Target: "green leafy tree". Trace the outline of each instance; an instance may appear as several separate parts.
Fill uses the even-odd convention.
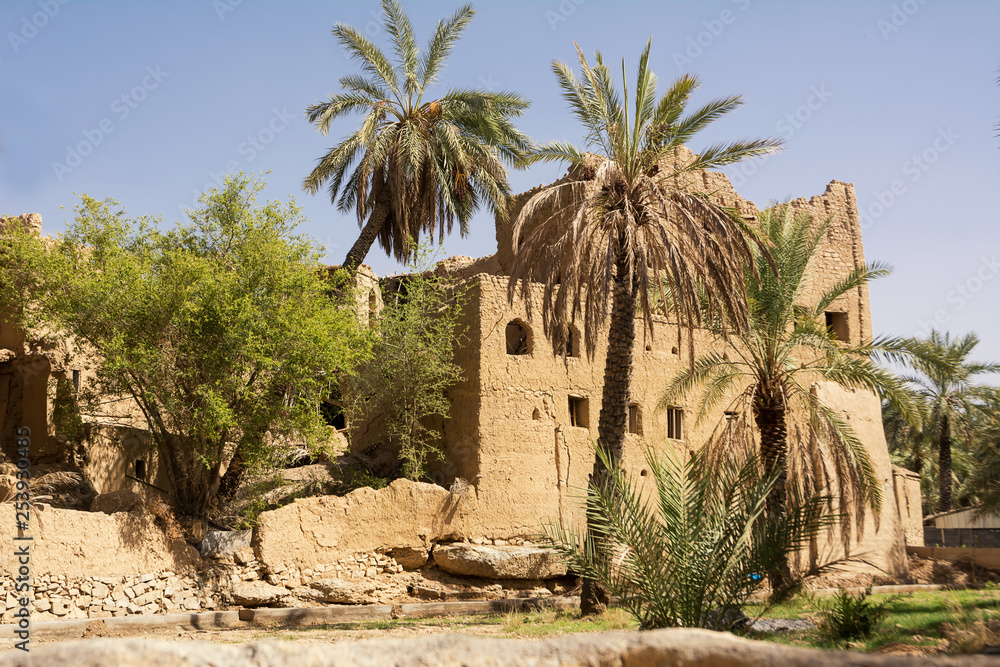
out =
[[[950,511],[952,504],[952,463],[953,442],[957,431],[972,431],[976,425],[974,419],[979,403],[991,399],[991,389],[974,382],[979,376],[1000,372],[1000,364],[972,362],[967,359],[980,340],[974,332],[953,340],[948,333],[941,333],[935,330],[926,339],[910,338],[905,341],[905,348],[910,354],[906,365],[915,373],[904,378],[912,385],[923,404],[926,417],[923,422],[924,433],[920,436],[928,439],[937,451],[938,502],[937,512]]]
[[[628,476],[599,448],[597,454],[611,471],[608,485],[590,486],[587,492],[588,525],[600,526],[599,540],[564,526],[548,529],[548,537],[574,570],[601,583],[620,599],[618,603],[638,620],[642,629],[666,627],[702,627],[728,631],[745,616],[738,613],[759,585],[761,578],[780,569],[788,555],[806,546],[833,518],[825,512],[826,497],[790,495],[786,512],[778,515],[766,512],[767,496],[780,481],[777,471],[762,477],[760,463],[754,456],[741,460],[733,455],[711,463],[694,456],[683,464],[673,455],[660,459],[649,449],[646,456],[654,488]],[[599,556],[610,550],[612,558]]]
[[[349,379],[351,399],[348,403],[348,414],[356,430],[362,428],[373,445],[390,454],[388,461],[380,466],[377,473],[391,477],[402,476],[418,481],[427,475],[429,465],[442,458],[440,423],[449,416],[450,405],[446,390],[462,379],[462,369],[455,361],[455,350],[466,330],[459,320],[467,288],[454,285],[449,279],[436,277],[428,272],[428,253],[418,248],[415,261],[409,267],[413,272],[394,281],[387,281],[383,297],[385,305],[375,322],[374,344],[371,358],[354,369]]]
[[[95,388],[100,396],[130,398],[145,423],[171,485],[175,509],[182,515],[203,518],[217,492],[224,463],[237,455],[249,465],[268,458],[275,441],[286,436],[313,443],[326,433],[316,406],[334,377],[365,350],[353,313],[331,300],[320,270],[320,250],[312,241],[291,233],[302,217],[295,204],[255,203],[263,184],[242,175],[227,179],[224,188],[204,194],[189,223],[164,232],[151,218],[130,219],[117,202],[84,196],[66,233],[53,244],[22,230],[0,268],[0,280],[31,288],[34,299],[20,303],[21,322],[65,332],[68,341],[96,353]],[[99,405],[89,405],[90,417],[98,416]]]
[[[581,79],[564,63],[552,65],[564,98],[586,130],[586,145],[601,152],[597,157],[563,141],[546,144],[534,151],[528,160],[570,162],[579,177],[536,194],[521,210],[513,229],[514,258],[508,293],[512,301],[520,279],[523,301],[530,306],[532,283],[544,283],[543,321],[547,335],[557,342],[565,339],[571,322],[582,316],[587,354],[593,356],[600,332],[609,331],[597,442],[608,456],[595,459],[593,483],[601,485],[609,473],[603,461],[620,462],[628,423],[628,403],[635,339],[636,309],[652,332],[652,315],[648,295],[651,282],[666,281],[678,296],[676,313],[692,325],[699,320],[697,285],[705,285],[709,311],[722,313],[737,325],[747,317],[741,268],[750,260],[755,234],[735,211],[721,207],[687,186],[687,175],[769,153],[780,144],[777,140],[734,141],[710,146],[688,160],[682,146],[703,128],[741,105],[741,97],[729,97],[709,102],[685,115],[688,99],[699,83],[692,76],[681,77],[657,100],[657,80],[648,65],[650,47],[648,43],[640,58],[632,103],[627,87],[620,95],[600,53],[593,68],[578,47]],[[581,606],[586,614],[603,610],[608,595],[586,582]],[[549,212],[533,229],[525,228],[535,213],[547,208]]]
[[[449,234],[457,217],[462,235],[467,235],[470,218],[484,202],[494,214],[505,215],[510,194],[504,162],[517,166],[530,140],[510,123],[528,106],[527,100],[513,93],[453,88],[437,99],[427,101],[424,94],[438,82],[448,55],[476,12],[465,4],[450,19],[440,21],[423,54],[419,52],[409,20],[396,0],[381,0],[386,30],[391,37],[396,64],[356,28],[338,23],[332,31],[339,44],[360,64],[362,73],[343,76],[338,80],[343,91],[307,108],[307,117],[325,137],[333,121],[348,114],[365,114],[361,127],[327,152],[305,180],[304,189],[315,194],[325,183],[340,212],[355,210],[362,232],[344,259],[344,267],[359,267],[375,240],[398,261],[409,260],[422,234]]]
[[[914,410],[899,378],[873,362],[870,355],[879,351],[898,355],[898,343],[889,339],[852,345],[839,340],[823,317],[833,303],[869,281],[887,274],[889,268],[879,264],[860,265],[816,297],[807,300],[810,270],[817,260],[830,223],[818,223],[805,214],[795,214],[791,207],[781,206],[764,211],[758,218],[761,229],[770,242],[770,256],[755,252],[756,270],[748,266],[744,276],[745,288],[751,305],[748,325],[735,335],[724,338],[714,319],[721,343],[712,352],[699,356],[691,367],[680,372],[664,392],[658,407],[665,408],[697,388],[703,388],[696,419],[704,420],[719,403],[737,396],[728,410],[752,415],[759,438],[760,457],[767,474],[776,473],[779,480],[772,491],[768,512],[777,515],[783,511],[788,485],[788,411],[795,409],[808,416],[811,429],[829,439],[840,462],[835,468],[847,471],[863,502],[877,511],[882,501],[881,486],[864,446],[844,418],[809,390],[815,380],[828,380],[847,388],[869,390],[891,401],[906,415],[912,416]]]

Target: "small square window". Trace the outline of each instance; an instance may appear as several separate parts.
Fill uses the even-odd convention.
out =
[[[564,354],[568,357],[578,357],[580,353],[579,349],[579,345],[575,331],[570,327],[566,332],[566,336],[563,344],[559,346],[559,354]]]
[[[684,435],[683,418],[684,414],[682,408],[671,407],[666,410],[667,420],[667,437],[673,439],[680,440],[684,440]]]
[[[850,340],[848,321],[848,316],[846,312],[825,312],[826,327],[833,333],[836,340],[842,341],[846,342]]]
[[[589,402],[587,398],[575,396],[569,396],[568,401],[570,420],[570,425],[574,427],[589,428]]]
[[[629,405],[628,414],[628,433],[642,435],[641,412],[638,404]]]

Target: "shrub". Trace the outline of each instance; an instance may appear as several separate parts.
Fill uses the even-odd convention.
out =
[[[661,459],[647,449],[646,460],[654,487],[645,489],[609,460],[604,461],[611,471],[609,484],[589,486],[586,497],[589,524],[598,528],[594,536],[582,537],[576,529],[548,527],[547,537],[575,571],[606,586],[643,629],[663,627],[702,627],[728,630],[747,619],[739,612],[763,578],[783,567],[786,556],[802,548],[822,528],[836,518],[823,513],[824,497],[803,498],[790,488],[785,513],[771,517],[765,512],[766,498],[778,479],[777,473],[762,477],[758,460],[723,458],[709,467],[697,456],[682,464],[674,454]],[[598,448],[598,456],[609,458]]]
[[[459,319],[468,288],[454,285],[450,279],[431,276],[425,272],[430,263],[430,250],[420,245],[415,262],[407,266],[413,272],[388,285],[384,294],[384,308],[373,322],[376,328],[371,358],[354,368],[349,381],[352,396],[345,407],[352,424],[363,424],[374,433],[372,440],[394,452],[397,468],[372,471],[393,478],[401,475],[419,481],[427,475],[430,463],[443,457],[440,444],[442,419],[448,419],[450,406],[446,391],[462,379],[462,369],[455,361],[455,348],[466,329]]]
[[[864,639],[870,636],[877,628],[879,623],[888,615],[891,604],[906,596],[898,595],[877,602],[871,599],[872,586],[870,585],[856,596],[847,590],[840,589],[831,602],[820,613],[822,619],[819,626],[820,633],[832,641]]]

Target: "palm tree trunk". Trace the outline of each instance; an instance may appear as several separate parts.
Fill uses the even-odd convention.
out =
[[[362,264],[371,247],[377,238],[390,212],[390,200],[388,194],[383,194],[376,203],[360,235],[349,251],[343,263],[343,267],[353,271]]]
[[[627,431],[629,390],[632,371],[632,356],[635,337],[635,313],[638,285],[635,276],[630,276],[624,249],[620,251],[616,262],[617,266],[610,323],[601,408],[598,426],[598,447],[602,448],[613,465],[619,465],[622,459],[625,436]],[[596,581],[584,579],[581,594],[581,614],[586,615],[600,614],[605,611],[610,600],[610,592]],[[594,486],[603,486],[610,482],[611,472],[597,456],[590,482]],[[601,533],[593,523],[591,513],[588,512],[587,528],[589,537],[597,546],[595,557],[603,557]]]
[[[943,415],[938,445],[939,453],[938,469],[939,485],[939,497],[937,511],[942,512],[950,511],[952,498],[952,468],[951,445],[951,427],[948,415]]]
[[[761,455],[765,475],[769,476],[778,470],[778,478],[767,499],[767,511],[770,516],[778,516],[785,511],[787,475],[786,459],[787,455],[787,439],[786,406],[780,398],[763,395],[759,392],[754,395],[753,406],[754,417],[761,439]],[[792,580],[790,567],[787,558],[778,571],[769,575],[773,595],[785,590]]]

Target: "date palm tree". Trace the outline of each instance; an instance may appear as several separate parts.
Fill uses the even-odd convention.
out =
[[[696,286],[703,285],[708,311],[738,324],[747,314],[741,278],[744,264],[750,260],[758,237],[736,212],[722,207],[687,187],[689,174],[769,153],[779,145],[779,140],[763,139],[714,144],[694,157],[682,146],[702,129],[743,103],[738,95],[715,100],[685,115],[687,103],[698,82],[693,76],[682,76],[657,100],[657,80],[649,67],[650,42],[640,56],[632,103],[626,81],[620,95],[600,52],[593,68],[577,45],[582,74],[579,79],[565,63],[552,64],[562,95],[586,131],[586,147],[601,152],[596,157],[567,142],[551,142],[535,149],[527,160],[567,162],[578,177],[539,192],[526,203],[515,220],[513,232],[514,257],[507,294],[512,302],[520,280],[522,299],[530,308],[532,283],[544,283],[543,327],[553,341],[565,340],[572,321],[582,316],[586,354],[594,356],[598,336],[609,322],[608,343],[598,430],[598,446],[608,455],[596,457],[592,484],[606,484],[611,477],[603,461],[621,462],[627,423],[637,307],[647,328],[652,332],[652,315],[648,295],[651,282],[670,284],[679,296],[676,312],[681,319],[694,326],[700,316]],[[601,612],[607,600],[607,592],[586,579],[580,608],[586,613]],[[539,223],[534,214],[546,210]]]
[[[938,495],[937,512],[950,511],[952,502],[952,444],[956,429],[970,429],[974,427],[972,419],[983,401],[988,401],[993,395],[990,388],[975,384],[973,379],[982,375],[1000,372],[1000,364],[972,362],[967,359],[980,340],[974,332],[953,340],[949,334],[932,330],[926,339],[910,338],[905,340],[905,346],[910,355],[907,365],[916,373],[904,378],[914,386],[919,397],[924,403],[928,416],[923,427],[938,453]]]
[[[977,440],[975,451],[976,465],[962,487],[980,503],[983,512],[1000,515],[1000,389],[994,387],[988,390],[977,412],[976,422]]]
[[[359,64],[363,73],[346,75],[338,80],[343,91],[306,108],[307,117],[325,137],[333,121],[348,114],[365,114],[360,127],[325,154],[304,182],[304,189],[313,195],[325,184],[332,200],[343,213],[354,209],[362,232],[345,257],[344,267],[354,268],[361,264],[375,240],[390,255],[402,263],[411,258],[422,233],[443,235],[451,232],[457,218],[462,236],[467,235],[470,218],[484,203],[494,214],[505,215],[510,195],[505,163],[517,166],[530,142],[510,121],[528,107],[528,101],[514,93],[452,88],[438,99],[426,100],[425,93],[438,81],[446,59],[475,12],[469,4],[459,8],[451,18],[440,21],[423,54],[419,52],[410,22],[396,0],[381,0],[386,26],[397,60],[395,64],[358,29],[338,23],[332,32],[342,47]]]
[[[735,335],[723,338],[721,347],[698,357],[692,366],[679,372],[661,397],[658,408],[666,408],[697,388],[703,388],[696,419],[702,420],[722,401],[731,400],[727,412],[752,416],[759,438],[760,457],[766,474],[777,472],[779,479],[769,498],[768,511],[773,515],[783,513],[788,489],[788,412],[795,407],[808,416],[812,431],[826,436],[838,461],[834,468],[845,471],[864,504],[878,511],[882,502],[881,485],[866,450],[846,420],[809,389],[816,380],[832,381],[846,388],[866,389],[890,401],[907,419],[915,420],[915,409],[901,379],[874,362],[870,356],[880,351],[894,358],[901,354],[899,341],[888,339],[851,344],[840,340],[826,321],[825,312],[839,299],[873,279],[889,274],[889,268],[879,263],[860,265],[815,298],[808,298],[811,268],[818,258],[830,222],[815,223],[808,214],[797,214],[787,205],[761,212],[758,223],[770,242],[770,253],[776,272],[766,271],[770,264],[762,252],[755,253],[756,272],[746,269],[745,288],[751,305],[748,325]]]

